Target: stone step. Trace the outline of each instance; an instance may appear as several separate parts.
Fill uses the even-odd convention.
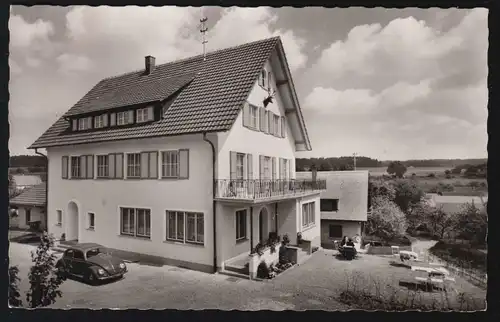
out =
[[[230,263],[232,264],[226,264],[225,266],[225,270],[245,275],[245,274],[248,275],[249,269],[247,264],[243,266],[242,265],[234,264]]]
[[[245,279],[249,280],[250,278],[248,273],[245,274],[236,272],[234,271],[232,271],[225,269],[221,271],[220,270],[220,274],[226,275],[228,276],[235,277],[243,279]]]

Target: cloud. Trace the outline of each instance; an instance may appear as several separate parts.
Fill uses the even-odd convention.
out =
[[[64,53],[57,57],[57,61],[59,64],[59,71],[63,73],[82,72],[89,71],[92,67],[92,63],[89,58],[85,57],[86,56]]]
[[[330,88],[316,87],[305,99],[304,104],[305,108],[324,114],[362,114],[367,115],[390,111],[395,108],[401,107],[426,97],[430,93],[429,80],[425,80],[417,84],[411,84],[399,82],[377,93],[370,89],[355,89],[337,90]]]
[[[9,20],[10,40],[10,46],[14,48],[26,49],[32,46],[36,45],[37,42],[42,43],[49,41],[49,36],[54,33],[54,29],[52,23],[39,19],[32,23],[28,23],[21,16],[12,15]]]

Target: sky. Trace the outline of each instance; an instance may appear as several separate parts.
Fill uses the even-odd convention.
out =
[[[199,20],[202,14],[208,18],[207,51],[214,50],[274,36],[281,36],[312,145],[312,151],[297,153],[297,157],[335,157],[356,154],[382,160],[448,158],[487,158],[487,59],[488,41],[487,8],[455,9],[315,8],[236,8],[206,7],[202,10],[192,7],[98,7],[12,6],[9,23],[10,35],[10,100],[9,111],[10,133],[10,155],[33,154],[27,147],[103,78],[142,69],[146,55],[155,56],[157,64],[202,53]]]

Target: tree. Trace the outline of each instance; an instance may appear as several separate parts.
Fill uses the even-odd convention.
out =
[[[22,302],[18,286],[19,281],[20,283],[20,279],[18,276],[19,270],[17,266],[11,266],[8,271],[9,277],[9,290],[8,294],[9,296],[8,301],[10,306],[15,307],[20,307],[22,306]]]
[[[368,192],[368,208],[372,207],[372,200],[378,197],[383,197],[389,200],[393,201],[395,197],[395,191],[391,184],[388,183],[384,180],[380,180],[371,176],[369,177]]]
[[[473,202],[464,204],[460,212],[456,215],[457,217],[455,229],[458,233],[459,237],[472,241],[478,244],[483,245],[486,241],[487,232],[488,228],[487,204],[483,209],[479,209]]]
[[[442,208],[437,208],[429,212],[426,217],[428,225],[427,226],[431,235],[435,236],[441,239],[443,239],[448,231],[453,230],[455,225],[456,217],[452,214],[447,213],[442,210]]]
[[[392,175],[394,175],[399,178],[402,178],[406,172],[407,170],[407,168],[402,162],[398,161],[393,161],[388,165],[387,172],[388,173]]]
[[[402,236],[405,234],[408,227],[406,216],[396,204],[388,199],[383,197],[377,197],[372,200],[373,206],[373,210],[368,216],[366,227],[366,231],[368,235],[377,236],[385,240],[391,240],[397,237]]]
[[[413,181],[403,180],[399,180],[394,183],[394,187],[395,193],[394,201],[400,208],[403,212],[407,213],[413,207],[419,204],[422,200],[425,194],[423,190],[419,187],[417,183]]]
[[[31,253],[32,260],[34,264],[31,268],[28,276],[30,284],[30,290],[27,292],[26,297],[28,304],[30,308],[44,307],[54,303],[57,297],[61,297],[62,293],[59,289],[60,285],[65,281],[65,277],[55,266],[57,257],[50,250],[53,245],[53,237],[44,232],[41,237],[41,241],[36,251]]]

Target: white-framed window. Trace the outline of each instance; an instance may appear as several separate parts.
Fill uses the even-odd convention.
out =
[[[94,128],[103,128],[105,125],[105,120],[104,122],[105,115],[99,115],[94,117]]]
[[[247,237],[247,209],[242,209],[244,210],[240,210],[236,211],[236,216],[235,214],[236,222],[236,241],[240,241],[246,239]]]
[[[95,229],[95,213],[91,212],[88,212],[88,229],[93,230]]]
[[[267,83],[267,87],[269,91],[270,90],[272,89],[272,76],[271,71],[268,71]]]
[[[107,155],[98,155],[97,158],[97,177],[100,178],[105,178],[109,177],[109,156]]]
[[[136,178],[140,177],[141,173],[141,154],[139,153],[130,153],[132,154],[127,154],[127,177],[134,178]]]
[[[71,177],[74,178],[80,178],[81,174],[80,161],[80,157],[78,156],[72,156],[71,159]]]
[[[92,117],[86,117],[84,118],[80,118],[79,120],[78,129],[80,130],[84,130],[91,129],[92,127]]]
[[[311,226],[315,224],[315,202],[310,202],[308,203],[304,203],[302,206],[302,224],[303,228]]]
[[[257,129],[258,110],[258,107],[253,105],[251,105],[249,106],[250,110],[250,127],[254,129]]]
[[[264,178],[267,179],[271,179],[271,157],[264,156],[264,163],[263,167],[264,173]]]
[[[148,114],[150,109],[148,108],[144,108],[142,109],[138,109],[136,112],[136,122],[139,123],[148,121],[150,116]]]
[[[62,226],[62,210],[56,210],[56,225],[58,226]]]
[[[264,69],[262,69],[260,73],[258,82],[260,86],[267,89],[267,71]]]
[[[237,153],[236,156],[236,179],[239,180],[243,180],[244,178],[244,164],[245,154],[241,153]]]
[[[151,213],[150,209],[136,208],[131,208],[121,207],[120,210],[121,228],[120,230],[122,235],[128,235],[138,237],[151,238]]]
[[[277,115],[273,115],[274,123],[274,130],[273,134],[276,136],[280,135],[280,117]]]
[[[186,243],[204,244],[204,213],[177,211],[170,211],[166,210],[166,240],[171,240]]]
[[[127,124],[127,112],[118,112],[116,115],[116,124],[119,125],[123,125]]]
[[[173,178],[178,177],[179,173],[179,151],[175,150],[176,151],[163,151],[162,154],[162,177],[167,178]]]

